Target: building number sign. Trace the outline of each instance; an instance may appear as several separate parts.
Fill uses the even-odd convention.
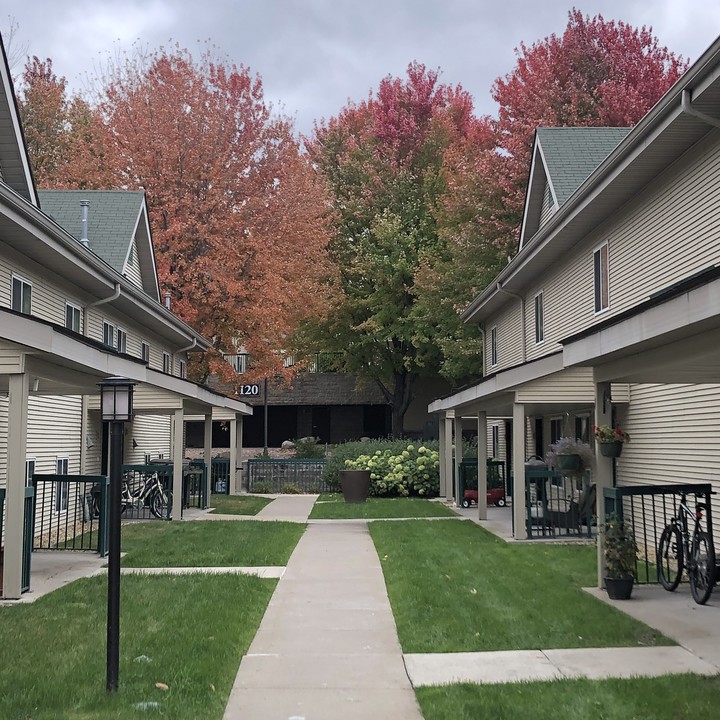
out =
[[[241,385],[237,393],[242,396],[258,396],[260,393],[260,388],[259,384],[245,384]]]

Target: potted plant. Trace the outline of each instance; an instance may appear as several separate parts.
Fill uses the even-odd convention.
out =
[[[630,436],[618,426],[614,428],[608,425],[593,425],[594,436],[599,446],[602,455],[608,457],[620,457],[624,443],[630,441]]]
[[[593,453],[588,443],[586,443],[579,439],[564,437],[560,437],[558,441],[550,445],[550,449],[546,456],[547,464],[562,472],[581,475],[591,466],[593,458]]]
[[[604,579],[606,591],[611,599],[630,599],[636,573],[636,565],[637,547],[632,529],[624,520],[613,514],[608,517],[602,530],[603,542],[603,553],[605,564],[605,575]]]

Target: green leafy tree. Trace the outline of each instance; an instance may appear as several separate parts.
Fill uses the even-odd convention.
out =
[[[427,314],[428,301],[421,301],[422,289],[415,284],[420,269],[448,258],[446,244],[438,232],[437,213],[447,187],[443,171],[445,153],[469,134],[475,124],[470,96],[460,88],[440,84],[436,73],[415,62],[408,67],[406,80],[387,78],[381,82],[376,95],[359,104],[350,103],[337,117],[316,127],[308,146],[311,158],[332,189],[334,234],[330,248],[339,273],[335,305],[326,322],[316,324],[306,334],[322,349],[343,352],[342,369],[376,381],[392,408],[393,434],[402,435],[404,415],[412,399],[416,380],[422,376],[435,376],[447,369],[444,341],[460,327],[456,312],[447,312],[445,325],[433,325]],[[469,367],[453,362],[453,375],[468,373]]]

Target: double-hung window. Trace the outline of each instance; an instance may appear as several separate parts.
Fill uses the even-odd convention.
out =
[[[81,329],[81,309],[73,304],[66,302],[65,321],[65,327],[73,332],[80,333]]]
[[[544,342],[544,319],[543,296],[543,292],[541,291],[535,295],[534,302],[535,328],[535,343],[538,344]]]
[[[118,327],[117,330],[117,342],[116,347],[119,353],[127,353],[127,333],[122,329]]]
[[[54,508],[57,513],[67,511],[68,507],[69,489],[69,483],[59,481],[55,483],[55,491]],[[56,463],[56,475],[68,475],[68,470],[69,462],[68,458],[57,458]]]
[[[141,358],[145,363],[149,363],[150,359],[150,345],[146,342],[142,341],[141,344]]]
[[[18,276],[12,275],[12,291],[11,306],[12,310],[26,314],[31,314],[32,310],[32,286],[30,282]]]
[[[498,354],[497,331],[497,326],[493,326],[491,330],[490,335],[490,346],[491,366],[495,367],[498,363]]]
[[[181,360],[180,362],[179,360],[179,377],[185,379],[187,378],[187,371],[186,362]]]
[[[163,352],[163,372],[167,374],[172,374],[172,360],[170,354],[166,352]]]
[[[499,427],[496,423],[490,427],[492,427],[492,458],[498,458],[499,454]]]
[[[103,344],[111,348],[115,348],[115,326],[105,320],[103,323]]]
[[[35,466],[36,462],[35,458],[27,458],[25,466],[25,486],[28,487],[32,486],[32,479],[35,472]]]
[[[595,313],[600,313],[609,308],[609,280],[608,257],[608,244],[604,243],[594,251],[594,305]]]

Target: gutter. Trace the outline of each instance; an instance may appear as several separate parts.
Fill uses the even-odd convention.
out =
[[[714,127],[720,127],[720,120],[692,107],[691,102],[691,95],[692,91],[688,89],[684,89],[682,92],[681,107],[682,111],[689,115],[693,116]]]

